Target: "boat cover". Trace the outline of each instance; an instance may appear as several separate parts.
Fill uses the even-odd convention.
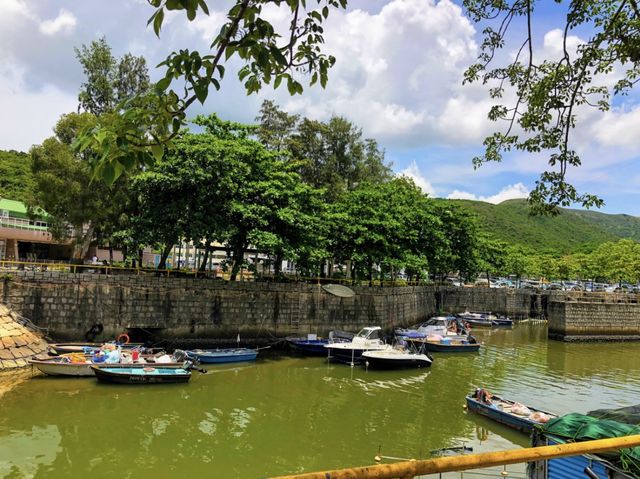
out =
[[[640,434],[640,426],[631,425],[607,419],[598,419],[587,415],[572,413],[552,420],[542,426],[542,431],[545,436],[549,435],[567,441],[583,441],[625,436],[629,435]],[[598,455],[606,458],[623,470],[631,474],[635,477],[640,477],[640,447],[622,449],[609,453],[602,453]]]
[[[351,298],[356,294],[353,290],[346,286],[337,284],[328,284],[322,286],[322,289],[328,293],[332,294],[332,295],[344,298]]]
[[[601,419],[609,419],[632,425],[640,425],[640,405],[634,405],[636,406],[631,406],[613,409],[600,409],[588,412],[587,415]]]

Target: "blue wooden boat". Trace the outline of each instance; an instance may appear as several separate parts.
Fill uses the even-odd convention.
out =
[[[99,381],[103,382],[119,384],[156,384],[179,383],[185,383],[189,381],[191,376],[191,372],[185,369],[179,368],[150,367],[138,368],[125,368],[121,367],[113,368],[92,366],[92,369]]]
[[[238,362],[253,361],[257,358],[258,351],[254,349],[242,348],[228,348],[224,349],[200,350],[201,349],[185,351],[189,358],[196,359],[203,364],[214,364]]]
[[[480,414],[507,426],[525,433],[531,433],[536,426],[541,424],[550,418],[556,418],[557,415],[529,406],[525,408],[529,410],[529,414],[517,414],[511,410],[521,409],[521,404],[517,406],[515,401],[505,399],[495,395],[488,397],[483,397],[483,390],[479,389],[466,397],[466,403],[468,410]]]
[[[328,338],[320,338],[313,334],[311,334],[306,337],[295,337],[287,338],[287,343],[305,355],[320,356],[326,356],[327,352],[325,345],[334,343],[345,342],[349,342],[354,338],[354,333],[352,333],[341,331],[331,331]]]

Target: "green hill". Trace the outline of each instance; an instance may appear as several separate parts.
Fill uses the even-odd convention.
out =
[[[526,200],[509,200],[496,205],[488,203],[468,200],[448,200],[478,215],[482,229],[492,236],[512,244],[519,244],[543,251],[552,250],[565,253],[583,250],[591,250],[595,245],[624,238],[629,238],[640,242],[640,218],[627,215],[612,215],[594,211],[562,209],[559,215],[554,217],[544,216],[531,216]]]

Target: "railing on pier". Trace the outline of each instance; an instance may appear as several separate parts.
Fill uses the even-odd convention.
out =
[[[498,466],[505,466],[513,464],[540,461],[570,456],[599,453],[627,448],[640,446],[640,435],[627,436],[580,442],[502,451],[438,458],[426,460],[407,461],[390,464],[383,464],[293,475],[281,476],[273,479],[411,479],[417,476],[475,469],[480,469]]]

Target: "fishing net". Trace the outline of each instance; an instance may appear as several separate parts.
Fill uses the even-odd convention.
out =
[[[568,440],[576,442],[640,434],[640,426],[631,425],[607,419],[600,419],[576,413],[572,413],[552,420],[542,426],[542,430],[545,435],[550,435],[568,441]],[[634,447],[606,453],[597,454],[607,459],[625,471],[640,479],[640,447]]]

